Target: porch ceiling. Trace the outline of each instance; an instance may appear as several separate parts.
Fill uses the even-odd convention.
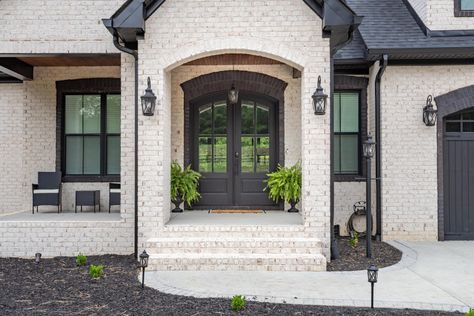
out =
[[[21,56],[16,58],[32,66],[50,67],[71,66],[120,66],[120,54],[90,54],[86,55],[82,54],[62,54],[58,55],[41,55]]]
[[[260,56],[247,54],[221,54],[202,58],[191,61],[184,65],[262,65],[283,64],[282,62],[272,59]]]

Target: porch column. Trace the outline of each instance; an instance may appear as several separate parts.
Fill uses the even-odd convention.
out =
[[[325,115],[315,115],[314,113],[311,96],[316,88],[319,74],[322,79],[322,85],[328,95],[329,94],[330,84],[330,70],[329,63],[319,63],[310,65],[304,69],[302,80],[301,110],[302,164],[303,179],[302,186],[302,210],[304,219],[304,223],[308,231],[314,233],[316,237],[321,239],[324,243],[323,250],[328,259],[330,256],[330,142],[330,109],[328,105]]]

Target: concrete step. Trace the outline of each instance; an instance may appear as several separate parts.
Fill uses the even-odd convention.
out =
[[[148,252],[156,254],[175,253],[175,252],[186,253],[210,253],[214,254],[218,253],[233,254],[289,254],[293,253],[298,254],[320,254],[322,251],[322,244],[320,240],[315,238],[298,238],[293,237],[289,238],[275,237],[234,237],[230,238],[226,237],[163,237],[148,239],[146,248]]]
[[[240,254],[218,253],[177,253],[150,254],[149,265],[150,270],[167,271],[183,271],[187,270],[194,271],[226,271],[230,270],[235,271],[326,271],[326,258],[321,254]]]

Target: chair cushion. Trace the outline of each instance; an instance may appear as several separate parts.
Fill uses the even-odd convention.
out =
[[[121,189],[110,189],[110,193],[121,193]]]
[[[37,189],[32,192],[35,194],[55,194],[59,193],[59,189]]]

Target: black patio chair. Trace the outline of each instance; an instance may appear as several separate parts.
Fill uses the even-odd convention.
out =
[[[62,212],[61,193],[61,172],[38,172],[38,184],[32,184],[32,201],[33,199],[32,207],[33,205],[32,211],[34,215],[34,208],[36,205],[36,211],[39,212],[39,205],[53,205],[58,207],[58,213]]]
[[[119,183],[109,183],[109,214],[111,210],[111,206],[116,205],[120,206],[121,188],[121,184]]]

